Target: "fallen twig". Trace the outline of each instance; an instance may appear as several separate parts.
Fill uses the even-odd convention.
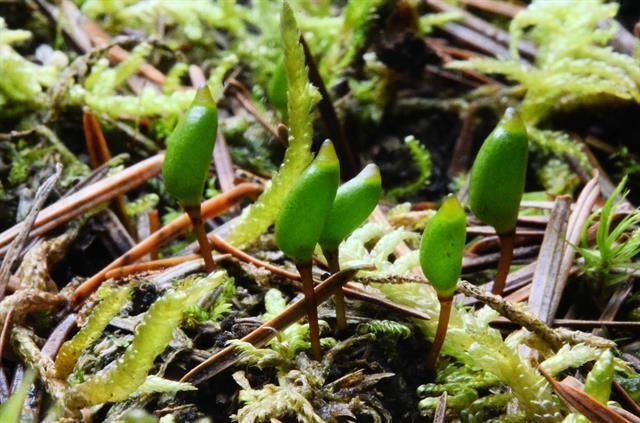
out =
[[[497,311],[502,315],[514,322],[534,333],[556,351],[566,342],[574,345],[583,342],[601,348],[605,347],[610,348],[615,346],[615,342],[589,334],[575,331],[571,331],[561,328],[553,329],[549,327],[542,321],[530,313],[522,310],[518,307],[499,296],[490,293],[466,281],[459,281],[458,286],[458,291],[469,297],[473,297]]]

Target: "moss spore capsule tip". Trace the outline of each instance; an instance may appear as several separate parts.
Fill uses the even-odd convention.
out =
[[[507,109],[504,116],[490,135],[486,138],[477,155],[471,171],[469,190],[469,205],[474,214],[485,223],[494,227],[499,235],[504,235],[514,232],[520,203],[524,191],[528,154],[528,138],[525,125],[517,112],[513,109]]]
[[[197,90],[193,102],[185,112],[167,140],[167,148],[163,168],[163,176],[166,189],[172,195],[184,206],[199,206],[201,201],[216,138],[217,126],[217,110],[216,105],[207,86],[203,86]]]
[[[380,171],[376,164],[369,164],[356,176],[342,185],[338,190],[330,213],[324,226],[320,242],[324,252],[329,253],[337,250],[339,245],[345,238],[362,224],[374,209],[378,202],[382,191]]]
[[[445,199],[438,211],[432,218],[425,229],[421,243],[420,254],[420,262],[423,272],[441,297],[451,297],[455,290],[456,285],[461,273],[462,261],[466,238],[466,214],[455,196],[450,196]]]

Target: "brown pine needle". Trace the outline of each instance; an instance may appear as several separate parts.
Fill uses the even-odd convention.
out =
[[[147,254],[153,249],[165,244],[187,230],[191,225],[191,221],[186,213],[140,242],[130,250],[125,253],[89,279],[76,289],[71,299],[74,305],[79,305],[95,291],[105,279],[105,275],[109,270],[135,262]],[[245,197],[260,192],[262,188],[256,184],[244,183],[238,185],[232,190],[205,201],[202,205],[202,215],[204,219],[208,219],[223,212]]]
[[[114,175],[109,176],[78,191],[71,195],[60,200],[41,211],[35,221],[31,232],[31,236],[40,235],[46,232],[37,229],[46,227],[47,232],[90,210],[100,204],[111,200],[122,194],[139,186],[160,173],[164,157],[164,153],[160,153],[136,164]],[[0,248],[5,246],[14,239],[23,227],[22,221],[0,234]]]

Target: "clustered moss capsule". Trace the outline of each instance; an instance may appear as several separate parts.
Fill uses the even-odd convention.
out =
[[[382,192],[380,170],[375,164],[369,164],[356,176],[338,188],[333,205],[325,223],[320,240],[321,247],[327,251],[336,251],[340,243],[350,234],[361,225],[371,213],[377,204]]]
[[[194,101],[181,118],[174,130],[167,140],[167,148],[163,168],[163,176],[166,189],[172,195],[184,206],[193,206],[200,205],[216,138],[217,126],[217,108],[208,88],[205,86],[198,89]]]
[[[462,262],[466,238],[466,214],[455,196],[450,196],[445,199],[438,211],[427,224],[421,241],[420,252],[420,262],[423,272],[441,297],[451,297],[455,291],[456,285],[461,273]]]
[[[499,235],[510,233],[515,229],[520,202],[524,191],[528,153],[528,139],[525,127],[517,112],[510,108],[506,112],[504,117],[491,134],[486,139],[478,153],[471,172],[469,190],[469,205],[474,214],[482,221],[494,227]]]
[[[289,257],[299,263],[311,261],[315,247],[319,240],[328,215],[332,207],[339,184],[339,163],[333,145],[330,141],[325,141],[319,151],[316,158],[301,175],[295,185],[286,196],[275,224],[275,237],[278,247]]]
[[[339,183],[339,163],[333,144],[329,141],[325,141],[313,161],[301,175],[285,198],[275,225],[275,237],[278,247],[295,262],[301,277],[306,305],[309,324],[311,345],[314,359],[320,360],[322,355],[320,343],[320,336],[317,312],[317,301],[315,295],[312,271],[312,259],[315,247],[318,242],[328,215],[333,203]]]

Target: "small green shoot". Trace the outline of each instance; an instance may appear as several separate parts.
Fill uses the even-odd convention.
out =
[[[213,271],[215,267],[211,254],[211,249],[202,220],[200,204],[216,139],[217,123],[217,108],[208,88],[205,86],[198,89],[194,100],[182,117],[167,141],[167,148],[163,168],[163,174],[166,190],[173,195],[184,208],[192,222],[205,263],[205,269],[209,272]]]
[[[520,203],[524,191],[528,154],[528,138],[525,126],[517,112],[510,107],[494,130],[485,140],[476,157],[471,172],[469,190],[469,205],[474,214],[483,222],[494,227],[500,239],[501,249],[501,254],[496,277],[493,288],[493,293],[497,295],[502,294],[512,259],[513,251],[513,242]]]
[[[339,183],[339,163],[333,144],[329,141],[325,141],[320,149],[316,158],[301,175],[298,180],[285,198],[275,224],[275,237],[278,247],[289,257],[293,260],[301,275],[306,302],[309,321],[313,355],[318,361],[321,357],[320,339],[317,312],[317,307],[312,276],[312,259],[314,250],[320,239],[324,225],[334,202]]]
[[[433,369],[446,335],[453,297],[457,283],[461,273],[462,261],[466,239],[466,214],[455,196],[450,195],[445,200],[438,211],[429,222],[425,229],[420,246],[420,263],[424,274],[436,290],[440,304],[440,311],[438,325],[432,348],[427,359],[427,369]]]
[[[373,210],[377,204],[382,191],[380,171],[376,164],[369,164],[360,173],[340,187],[336,194],[334,202],[323,229],[319,242],[322,248],[323,253],[327,260],[331,273],[337,273],[340,269],[338,248],[341,242],[363,223]],[[344,296],[339,290],[334,296],[336,308],[337,331],[344,331],[347,327]]]
[[[601,209],[590,216],[583,229],[581,245],[577,250],[584,260],[582,270],[585,274],[594,278],[603,289],[616,284],[628,278],[630,272],[640,269],[640,265],[632,260],[640,253],[640,230],[634,228],[640,221],[640,211],[636,209],[627,214],[615,225],[615,222],[620,215],[615,212],[618,207],[624,200],[629,191],[623,191],[628,177],[624,177]],[[598,228],[595,241],[595,248],[590,248],[587,237],[589,228],[596,219],[598,219]]]

